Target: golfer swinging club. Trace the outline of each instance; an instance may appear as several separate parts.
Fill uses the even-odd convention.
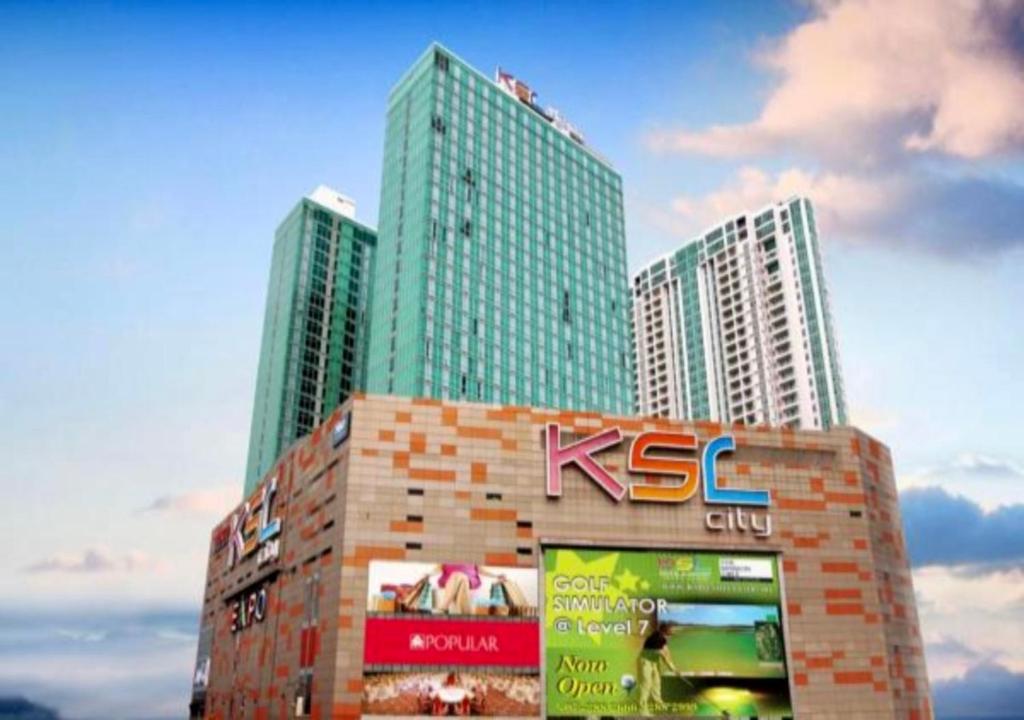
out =
[[[668,647],[668,637],[671,628],[665,623],[660,623],[645,640],[637,661],[637,669],[640,715],[651,716],[651,702],[658,706],[663,704],[661,689],[661,666],[663,662],[677,677],[681,675],[673,662]]]

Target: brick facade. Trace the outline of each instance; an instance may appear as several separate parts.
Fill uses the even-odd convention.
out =
[[[796,718],[932,718],[923,651],[888,448],[853,428],[838,428],[825,433],[608,416],[526,408],[369,396],[350,400],[322,426],[287,450],[271,473],[279,480],[274,514],[283,521],[280,558],[259,569],[253,556],[228,569],[227,547],[213,541],[201,622],[214,628],[205,718],[292,718],[301,665],[312,669],[312,718],[354,718],[360,715],[368,562],[379,558],[425,562],[462,561],[490,565],[538,567],[542,542],[586,542],[612,546],[773,551],[781,554],[788,663]],[[737,450],[718,459],[719,477],[725,486],[770,489],[773,532],[767,539],[740,532],[713,533],[704,527],[705,504],[698,497],[680,505],[614,502],[574,468],[567,468],[562,499],[546,497],[543,428],[557,421],[565,434],[585,435],[617,425],[626,437],[648,430],[695,431],[702,443],[726,431],[735,435]],[[263,620],[233,634],[229,601],[246,588],[267,587],[267,609]],[[598,456],[612,474],[625,477],[627,442]],[[350,437],[335,448],[331,428],[350,411]],[[306,588],[317,588],[319,613],[311,620]]]

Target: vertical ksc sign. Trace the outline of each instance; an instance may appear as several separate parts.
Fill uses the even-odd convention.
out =
[[[277,559],[280,553],[280,535],[282,523],[280,518],[271,518],[274,502],[277,492],[277,475],[274,475],[248,500],[232,515],[228,546],[227,568],[232,568],[239,561],[257,551],[257,563],[261,566]]]
[[[705,518],[705,527],[712,532],[731,531],[750,532],[759,537],[769,537],[772,531],[771,516],[766,512],[758,514],[757,509],[767,509],[770,505],[770,493],[764,490],[728,488],[719,486],[717,476],[717,459],[721,454],[735,451],[735,439],[730,435],[718,436],[706,444],[699,458],[680,456],[679,452],[697,452],[699,440],[695,434],[657,431],[641,433],[633,438],[628,455],[628,471],[633,474],[656,475],[679,478],[679,482],[672,485],[655,485],[638,480],[623,482],[611,474],[593,455],[616,446],[625,439],[619,427],[614,427],[563,446],[561,442],[561,426],[556,423],[548,423],[545,432],[546,454],[546,490],[548,497],[561,498],[564,466],[574,465],[617,503],[627,496],[634,502],[681,503],[690,501],[702,483],[704,504],[710,506],[731,506],[727,509],[709,509]]]

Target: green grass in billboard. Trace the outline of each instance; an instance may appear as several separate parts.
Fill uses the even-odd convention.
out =
[[[668,604],[657,618],[658,623],[667,626],[668,646],[672,661],[684,674],[721,675],[745,677],[786,677],[777,605],[687,604]]]
[[[759,555],[561,548],[545,550],[545,633],[547,714],[560,717],[645,715],[719,717],[726,711],[734,716],[787,717],[791,714],[781,625],[779,582],[775,557]]]

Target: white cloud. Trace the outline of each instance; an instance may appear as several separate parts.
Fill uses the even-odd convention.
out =
[[[850,406],[849,413],[850,424],[855,426],[875,436],[882,436],[892,432],[901,425],[902,419],[899,413],[892,409],[855,404]]]
[[[952,636],[939,632],[933,641],[926,643],[926,655],[928,663],[931,667],[935,668],[933,681],[946,678],[960,676],[978,663],[994,660]]]
[[[721,188],[702,195],[681,195],[673,199],[667,212],[640,208],[649,221],[685,239],[735,213],[751,211],[798,194],[812,199],[821,235],[857,244],[876,243],[924,247],[943,254],[974,255],[1024,242],[1024,187],[997,179],[940,177],[921,170],[903,169],[880,172],[811,172],[795,167],[773,174],[753,166],[744,166]]]
[[[830,173],[814,174],[795,167],[772,175],[754,166],[745,166],[738,171],[732,181],[719,189],[701,196],[678,196],[671,203],[672,212],[687,229],[710,227],[729,215],[755,209],[799,194],[813,199],[817,219],[823,230],[852,233],[876,223],[888,213],[893,203],[909,193],[904,180],[896,176],[884,179]]]
[[[894,150],[934,151],[956,157],[978,158],[1024,147],[1024,76],[1020,49],[1014,45],[1013,34],[1019,32],[1024,5],[1017,1],[950,0],[851,0],[820,5],[814,17],[756,56],[759,65],[780,78],[756,119],[746,124],[714,126],[702,131],[679,130],[656,133],[650,140],[654,149],[736,157],[795,148],[862,166],[873,166]]]
[[[60,637],[82,643],[92,643],[101,642],[109,637],[107,632],[100,631],[60,628],[58,628],[55,633]]]
[[[950,255],[978,255],[1024,244],[1024,186],[997,171],[996,162],[1024,151],[1024,48],[1018,37],[1024,29],[1024,0],[905,0],[845,0],[817,4],[811,18],[768,46],[754,60],[779,78],[753,122],[697,129],[669,129],[649,134],[648,145],[655,153],[692,153],[740,159],[747,164],[715,192],[677,197],[660,209],[638,208],[647,223],[687,239],[725,217],[801,194],[814,201],[823,236],[849,242],[915,247]],[[753,156],[784,158],[789,167],[772,173],[748,164]]]
[[[994,660],[1016,672],[1024,671],[1024,625],[1019,621],[1024,605],[1024,573],[1018,569],[978,576],[966,576],[948,568],[930,567],[914,570],[914,581],[923,636],[926,644],[929,675],[932,681],[962,676],[968,669],[981,661]]]
[[[963,452],[943,463],[921,468],[897,476],[897,483],[901,490],[930,487],[939,487],[952,494],[966,497],[978,504],[986,511],[990,512],[1002,506],[1024,503],[1024,468],[1015,460],[971,452]]]
[[[145,512],[173,512],[191,514],[201,514],[219,517],[225,515],[236,505],[240,502],[241,492],[238,485],[225,485],[216,488],[205,490],[196,490],[174,495],[167,495],[159,497],[142,510]]]
[[[23,568],[24,572],[31,574],[87,574],[110,573],[145,573],[165,570],[165,564],[138,550],[131,550],[118,555],[103,547],[96,547],[73,553],[60,553],[38,561]]]
[[[963,453],[955,458],[947,468],[940,468],[932,470],[932,475],[952,473],[965,474],[988,477],[1000,477],[1013,480],[1024,479],[1024,468],[1015,462],[976,453]]]

